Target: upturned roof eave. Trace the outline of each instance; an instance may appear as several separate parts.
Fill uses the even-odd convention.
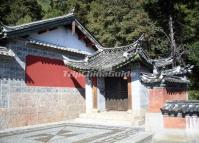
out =
[[[154,67],[148,62],[144,60],[146,59],[143,59],[139,53],[135,53],[134,55],[125,61],[122,62],[117,64],[110,67],[105,67],[107,68],[102,67],[101,69],[91,68],[84,68],[86,67],[82,68],[77,66],[74,66],[74,62],[65,63],[67,66],[77,71],[82,72],[86,72],[84,73],[91,72],[104,72],[115,71],[131,63],[136,62],[140,62],[144,64],[148,67],[152,69]],[[90,63],[88,63],[83,61],[81,62],[85,64],[85,65],[88,64]],[[110,70],[107,70],[108,69]]]

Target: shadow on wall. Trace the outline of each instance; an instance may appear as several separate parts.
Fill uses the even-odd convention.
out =
[[[176,84],[172,83],[174,84],[167,84],[166,89],[167,93],[170,94],[182,93],[187,91],[187,84]]]
[[[75,85],[77,85],[77,87],[81,87],[83,88],[76,78],[72,75],[70,76],[72,77],[70,77]],[[85,99],[85,92],[83,93],[81,92],[83,91],[78,88],[77,89],[83,98]]]
[[[25,77],[24,76],[25,72],[24,70],[17,62],[13,57],[7,58],[0,56],[0,79],[8,80],[9,79],[15,81],[13,80],[18,81],[25,81]]]

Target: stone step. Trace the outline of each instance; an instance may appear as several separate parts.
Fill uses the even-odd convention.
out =
[[[124,121],[108,120],[98,119],[94,119],[84,118],[86,119],[81,118],[77,118],[73,121],[77,123],[88,124],[100,125],[117,126],[144,126],[144,122],[145,122],[144,120],[130,121]]]
[[[113,115],[114,116],[109,115],[97,114],[82,114],[78,117],[81,118],[88,119],[86,118],[95,119],[101,119],[110,120],[114,120],[129,121],[133,121],[134,119],[134,117],[133,116],[129,117],[125,116]]]
[[[89,124],[98,125],[113,126],[134,126],[133,122],[125,121],[117,121],[109,120],[95,119],[84,118],[86,119],[78,118],[76,118],[74,121],[74,122],[82,124]]]
[[[136,117],[132,114],[125,112],[103,112],[97,113],[93,112],[95,113],[84,113],[79,115],[79,119],[80,118],[88,119],[86,118],[93,119],[100,119],[109,120],[124,121],[129,121],[140,120],[141,118],[141,120],[145,117]]]
[[[116,125],[123,126],[137,126],[144,125],[145,121],[144,117],[134,117],[133,114],[130,114],[126,112],[114,111],[110,112],[104,112],[96,113],[98,112],[88,113],[84,113],[79,115],[79,118],[77,118],[76,117],[75,122],[87,124],[94,124],[105,125],[109,125],[118,126]]]

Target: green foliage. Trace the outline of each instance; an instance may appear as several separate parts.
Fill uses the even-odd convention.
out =
[[[199,82],[199,76],[198,78],[199,70],[199,41],[198,43],[199,35],[198,36],[199,28],[199,2],[196,0],[185,1],[177,0],[146,0],[145,3],[145,9],[149,14],[150,18],[157,22],[157,25],[161,27],[166,33],[168,36],[169,34],[169,23],[168,25],[169,16],[172,16],[174,21],[174,25],[175,39],[177,43],[177,45],[181,45],[185,47],[189,52],[188,56],[187,57],[185,56],[186,61],[190,64],[195,65],[195,67],[193,70],[192,76],[190,77],[191,81],[190,88],[190,95],[192,98],[198,99],[199,87],[198,80]]]
[[[189,90],[189,100],[199,100],[199,90]]]
[[[153,33],[153,28],[154,30],[153,24],[148,17],[141,6],[142,3],[136,3],[136,1],[129,0],[117,1],[111,2],[113,1],[105,1],[97,0],[99,1],[94,1],[91,3],[91,7],[90,12],[87,17],[87,19],[89,22],[87,25],[90,30],[95,33],[100,40],[104,45],[111,46],[116,46],[130,43],[142,33],[146,33],[147,37],[150,33]]]
[[[50,11],[51,6],[50,8],[50,1],[48,0],[37,0],[38,4],[42,7],[42,10],[45,14],[49,9]]]
[[[42,11],[41,7],[37,2],[36,0],[6,0],[8,1],[3,0],[1,1],[0,2],[0,6],[1,4],[0,11],[0,19],[4,24],[8,24],[12,25],[21,24],[24,22],[29,22],[41,19],[42,17]]]
[[[194,64],[196,67],[197,68],[199,68],[199,41],[192,43],[189,47],[190,51],[189,58],[190,62]]]

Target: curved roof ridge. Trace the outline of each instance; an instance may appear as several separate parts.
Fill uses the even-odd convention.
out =
[[[46,22],[53,21],[58,19],[67,18],[71,16],[75,16],[74,15],[73,13],[68,13],[68,14],[56,17],[44,19],[43,20],[35,21],[27,23],[14,26],[10,26],[4,25],[2,26],[4,27],[9,30],[9,29],[12,30],[18,29],[30,26],[36,25],[44,22],[45,23]]]
[[[90,59],[93,57],[94,57],[99,54],[103,52],[109,51],[110,50],[114,51],[121,50],[127,51],[132,48],[134,48],[131,46],[134,46],[140,41],[144,38],[144,34],[143,34],[138,38],[140,39],[138,39],[132,43],[131,44],[118,47],[106,48],[108,47],[103,47],[100,45],[96,45],[101,47],[97,48],[100,49],[93,54],[94,55],[89,56],[89,60]]]

